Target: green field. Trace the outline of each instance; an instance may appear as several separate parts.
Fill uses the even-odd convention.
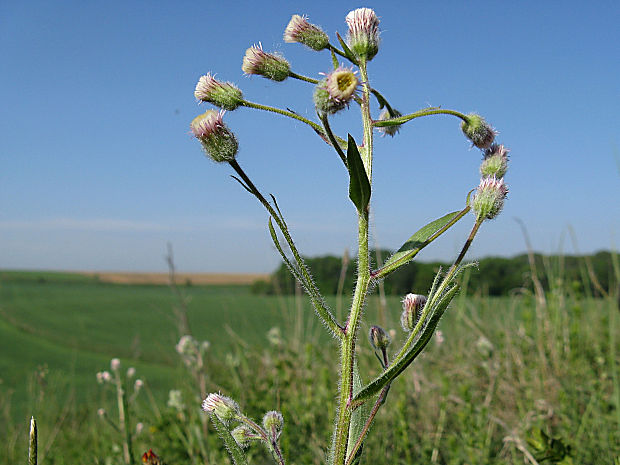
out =
[[[544,305],[528,292],[511,298],[458,297],[440,325],[445,341],[431,344],[423,357],[393,386],[366,445],[365,463],[411,464],[416,463],[523,463],[526,453],[536,454],[536,427],[557,439],[564,453],[570,446],[573,463],[611,463],[620,455],[619,314],[615,297],[600,299],[577,298],[566,288],[558,286],[546,293]],[[149,389],[138,397],[131,413],[148,428],[136,438],[136,455],[152,447],[171,464],[178,463],[229,463],[214,433],[199,434],[203,422],[198,411],[200,392],[174,349],[179,337],[174,309],[181,302],[167,286],[111,285],[78,274],[2,272],[0,278],[0,399],[6,450],[0,450],[0,463],[24,462],[27,420],[32,413],[38,417],[45,463],[120,463],[117,435],[95,415],[100,406],[114,413],[114,395],[96,383],[95,373],[108,368],[111,357],[120,357],[124,369],[133,365]],[[282,446],[296,464],[321,463],[321,448],[327,445],[337,377],[336,347],[315,322],[305,297],[253,296],[246,286],[181,287],[186,298],[188,319],[195,338],[211,342],[205,366],[207,391],[221,391],[235,398],[248,413],[259,418],[264,411],[277,408],[283,411],[287,423]],[[400,304],[397,298],[388,298],[386,312],[380,312],[376,296],[369,303],[364,331],[377,322],[401,335],[398,323]],[[361,367],[367,378],[378,373],[378,366],[365,339],[360,341]],[[182,389],[187,403],[181,412],[166,406],[168,389]],[[268,342],[267,331],[279,326],[283,342]],[[266,463],[262,449],[257,446],[253,463]],[[328,303],[336,307],[335,296]]]

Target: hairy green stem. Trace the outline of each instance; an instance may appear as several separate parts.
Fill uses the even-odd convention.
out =
[[[398,124],[402,124],[416,118],[426,116],[438,114],[446,114],[458,117],[464,121],[467,121],[467,116],[459,112],[454,110],[442,109],[426,109],[396,118],[388,119],[389,120],[374,121],[373,124],[374,127],[381,127],[392,126]]]
[[[271,112],[275,113],[295,119],[309,125],[318,133],[322,136],[324,136],[322,129],[318,124],[308,119],[301,116],[294,112],[256,103],[244,100],[243,100],[241,104],[247,107]]]
[[[269,437],[268,433],[261,427],[251,419],[243,415],[238,418],[261,436],[262,440],[266,443],[278,465],[284,465],[285,463],[282,453],[276,441]]]
[[[264,197],[256,187],[237,162],[234,159],[228,163],[239,175],[254,196],[259,200],[276,222],[287,242],[305,280],[308,287],[308,292],[314,307],[319,316],[334,335],[340,338],[344,337],[344,332],[327,307],[318,297],[320,293],[313,281],[308,270],[291,237],[287,226],[279,215],[268,201]]]
[[[127,399],[119,370],[115,370],[115,376],[117,395],[117,399],[119,418],[119,425],[123,439],[123,457],[126,464],[131,465],[135,464],[132,447],[132,440],[128,412],[128,404]]]
[[[358,213],[358,277],[354,293],[353,301],[346,326],[344,338],[341,342],[341,376],[338,401],[338,410],[332,446],[332,465],[344,465],[346,460],[348,439],[352,412],[351,403],[353,396],[353,376],[355,357],[355,347],[359,324],[366,298],[370,281],[369,248],[368,244],[369,218],[369,211],[366,209]],[[360,62],[360,71],[362,78],[362,104],[361,109],[364,133],[364,149],[361,153],[362,158],[369,182],[372,182],[372,152],[373,142],[372,121],[370,115],[370,89],[367,72],[366,62],[363,58]]]
[[[320,81],[306,76],[300,75],[291,71],[289,71],[289,76],[296,79],[314,84],[318,84]]]

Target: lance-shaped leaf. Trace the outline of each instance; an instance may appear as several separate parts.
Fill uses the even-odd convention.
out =
[[[349,196],[359,212],[361,213],[365,212],[370,201],[371,193],[371,188],[369,180],[360,154],[356,142],[350,134],[348,135],[347,164],[350,176],[349,191]]]
[[[232,460],[235,465],[247,465],[248,463],[244,453],[231,434],[224,423],[219,419],[215,413],[211,413],[210,417],[217,431],[219,436],[222,440]]]
[[[371,382],[355,395],[354,394],[353,402],[367,399],[378,393],[383,387],[389,383],[404,371],[424,349],[432,337],[439,321],[449,304],[458,291],[460,287],[455,284],[450,288],[440,297],[432,310],[432,314],[421,335],[414,345],[398,360],[392,365],[381,375]]]
[[[442,217],[431,222],[424,226],[416,232],[402,245],[400,249],[396,252],[386,261],[381,269],[372,274],[374,278],[382,278],[414,258],[421,250],[446,231],[465,215],[469,211],[470,207],[466,207],[465,209],[446,214]]]
[[[347,450],[347,458],[350,454],[362,432],[366,421],[370,413],[369,405],[366,403],[360,406],[353,411],[350,422]],[[358,363],[354,363],[353,376],[353,392],[354,394],[358,392],[362,389],[363,385],[357,364]],[[360,459],[362,446],[358,450],[359,456],[356,455],[356,461]]]
[[[353,53],[349,48],[338,32],[336,32],[336,35],[339,42],[343,49],[344,53],[349,60],[353,63],[357,65],[358,65],[358,62]]]

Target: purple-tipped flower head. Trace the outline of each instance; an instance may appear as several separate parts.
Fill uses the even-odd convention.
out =
[[[319,27],[308,22],[306,17],[295,14],[292,17],[284,32],[284,41],[288,43],[301,43],[316,51],[324,50],[329,44],[329,38],[325,32]]]
[[[379,49],[379,20],[374,11],[368,8],[359,8],[348,13],[346,20],[349,29],[348,34],[348,43],[349,47],[358,57],[370,60],[376,55]]]
[[[508,154],[509,150],[502,145],[492,144],[489,149],[485,150],[484,157],[480,167],[480,172],[483,178],[495,176],[498,179],[503,178],[507,170],[508,158]]]
[[[474,114],[466,115],[466,121],[461,122],[461,128],[466,137],[471,140],[473,145],[482,149],[488,149],[492,144],[497,133],[480,115]]]
[[[372,347],[376,350],[382,351],[386,349],[391,342],[390,337],[382,327],[376,326],[372,326],[369,331],[369,340]]]
[[[398,133],[400,128],[402,124],[397,124],[395,125],[378,127],[379,132],[381,132],[383,136],[388,135],[394,137]],[[392,115],[387,108],[384,108],[380,114],[378,120],[383,121],[402,116],[402,114],[397,110],[392,109]]]
[[[249,75],[255,74],[279,82],[284,80],[289,76],[290,70],[290,66],[287,60],[278,55],[264,52],[260,43],[247,49],[243,59],[242,70]]]
[[[117,358],[113,358],[110,363],[112,371],[118,371],[120,368],[121,363],[119,359]]]
[[[471,204],[473,211],[476,216],[477,221],[482,221],[486,219],[494,219],[501,211],[508,192],[508,188],[505,184],[503,178],[499,179],[493,176],[482,179],[475,193]]]
[[[357,76],[351,69],[342,66],[331,72],[316,86],[314,94],[314,102],[317,109],[320,113],[332,114],[345,108],[354,97],[359,83]]]
[[[418,322],[421,316],[422,312],[427,300],[427,296],[410,293],[404,297],[402,302],[403,310],[401,317],[401,326],[405,332],[411,332]]]
[[[284,421],[281,413],[274,410],[266,413],[263,418],[263,426],[270,435],[273,440],[277,441],[281,433],[283,426]]]
[[[215,413],[219,419],[226,424],[229,424],[231,421],[239,418],[241,414],[238,404],[234,400],[216,393],[210,393],[203,402],[202,405],[203,410],[208,413]]]
[[[200,142],[206,154],[213,160],[217,162],[228,162],[233,160],[238,150],[238,143],[234,135],[223,122],[223,111],[209,110],[203,114],[198,116],[191,122],[190,127],[192,133]]]
[[[209,73],[199,78],[194,94],[198,100],[211,103],[226,110],[235,110],[243,101],[241,90],[233,84],[229,82],[221,82],[217,80]]]

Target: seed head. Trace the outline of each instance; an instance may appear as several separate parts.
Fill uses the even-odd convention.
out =
[[[202,403],[202,407],[205,412],[216,414],[219,419],[226,424],[228,424],[233,420],[238,419],[240,415],[240,410],[238,405],[234,400],[216,393],[210,393]]]
[[[369,61],[376,55],[379,49],[379,20],[374,11],[368,8],[359,8],[348,13],[346,20],[349,29],[348,34],[348,43],[349,47],[358,57],[363,58]]]
[[[471,140],[473,145],[482,149],[488,149],[492,144],[497,133],[481,116],[472,113],[466,116],[466,121],[461,122],[461,128],[466,137]]]
[[[219,82],[210,72],[200,78],[196,86],[194,94],[198,100],[211,103],[226,110],[235,110],[243,101],[241,90],[233,84],[229,82]]]
[[[501,211],[508,192],[508,188],[505,184],[503,178],[499,179],[494,176],[483,178],[478,186],[471,202],[472,209],[478,221],[495,218]]]
[[[369,331],[369,340],[372,347],[376,350],[382,351],[386,349],[391,342],[390,337],[382,327],[376,326],[372,326]]]
[[[382,136],[388,135],[394,137],[399,131],[402,125],[398,123],[398,125],[379,127],[378,126],[378,130],[382,133]],[[387,108],[384,108],[379,116],[379,121],[383,121],[402,116],[402,114],[397,110],[393,110],[392,115]]]
[[[409,293],[404,298],[402,302],[403,310],[401,317],[401,326],[405,332],[411,332],[420,319],[422,312],[427,300],[426,296]]]
[[[289,76],[290,70],[290,66],[287,60],[278,55],[264,52],[260,43],[247,49],[243,59],[242,70],[249,75],[255,74],[279,82],[284,80]]]
[[[200,142],[206,154],[213,160],[217,162],[225,162],[232,161],[235,157],[238,150],[238,142],[234,135],[223,122],[223,111],[209,110],[203,114],[198,116],[191,122],[190,127],[193,134]]]
[[[491,147],[484,152],[484,158],[480,167],[480,172],[483,178],[494,176],[499,179],[504,177],[507,170],[508,158],[508,154],[509,150],[502,145],[492,144]]]
[[[327,75],[322,81],[317,84],[314,94],[314,102],[316,107],[319,112],[327,114],[333,114],[345,108],[355,96],[359,81],[356,75],[351,69],[341,66]]]
[[[301,43],[316,51],[324,50],[329,44],[329,38],[325,32],[320,27],[310,23],[307,21],[307,17],[295,14],[292,17],[284,32],[284,41],[288,43]]]

